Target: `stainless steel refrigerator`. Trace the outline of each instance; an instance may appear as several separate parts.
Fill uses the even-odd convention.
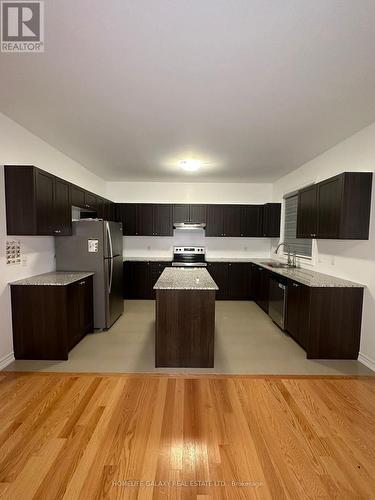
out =
[[[118,223],[99,220],[85,220],[73,221],[73,235],[55,238],[56,252],[56,270],[61,271],[94,271],[94,328],[108,330],[124,311],[123,288],[123,243],[122,224]]]

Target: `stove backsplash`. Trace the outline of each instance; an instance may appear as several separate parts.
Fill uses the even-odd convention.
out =
[[[206,249],[206,259],[269,257],[271,250],[271,240],[268,238],[234,238],[206,237],[203,230],[175,230],[173,237],[141,237],[137,236],[133,237],[128,236],[124,237],[124,256],[128,258],[134,257],[143,258],[172,258],[173,250],[173,246],[204,246]]]

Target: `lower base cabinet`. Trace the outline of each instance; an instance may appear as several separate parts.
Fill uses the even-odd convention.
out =
[[[249,263],[214,262],[207,262],[207,270],[212,277],[219,288],[219,289],[216,293],[216,300],[250,300],[252,295],[251,288],[251,267]]]
[[[88,333],[93,331],[93,278],[91,276],[65,286],[37,285],[11,285],[11,292],[14,352],[16,359],[53,360],[67,360],[69,351]]]
[[[285,329],[290,335],[306,352],[307,358],[312,359],[358,359],[361,330],[363,295],[363,288],[349,287],[309,287],[284,276],[284,280],[287,286],[286,313],[286,322]],[[269,280],[272,275],[279,275],[252,263],[251,272],[252,292],[254,301],[267,313],[269,300]]]
[[[124,271],[123,275],[124,285],[123,287],[125,299],[135,299],[142,300],[155,299],[155,293],[153,287],[165,268],[170,266],[172,262],[157,261],[159,262],[151,261],[124,261]]]
[[[253,299],[268,315],[269,303],[269,273],[266,269],[255,264],[251,264],[251,272],[252,294]]]

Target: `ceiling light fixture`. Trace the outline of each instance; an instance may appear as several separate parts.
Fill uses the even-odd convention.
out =
[[[193,171],[197,171],[200,167],[201,166],[201,162],[197,160],[181,160],[179,163],[179,165],[183,170],[193,172]]]

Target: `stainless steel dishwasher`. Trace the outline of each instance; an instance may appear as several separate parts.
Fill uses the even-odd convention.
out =
[[[270,277],[269,282],[269,315],[274,322],[283,330],[285,330],[286,310],[286,305],[287,287],[275,277]]]

